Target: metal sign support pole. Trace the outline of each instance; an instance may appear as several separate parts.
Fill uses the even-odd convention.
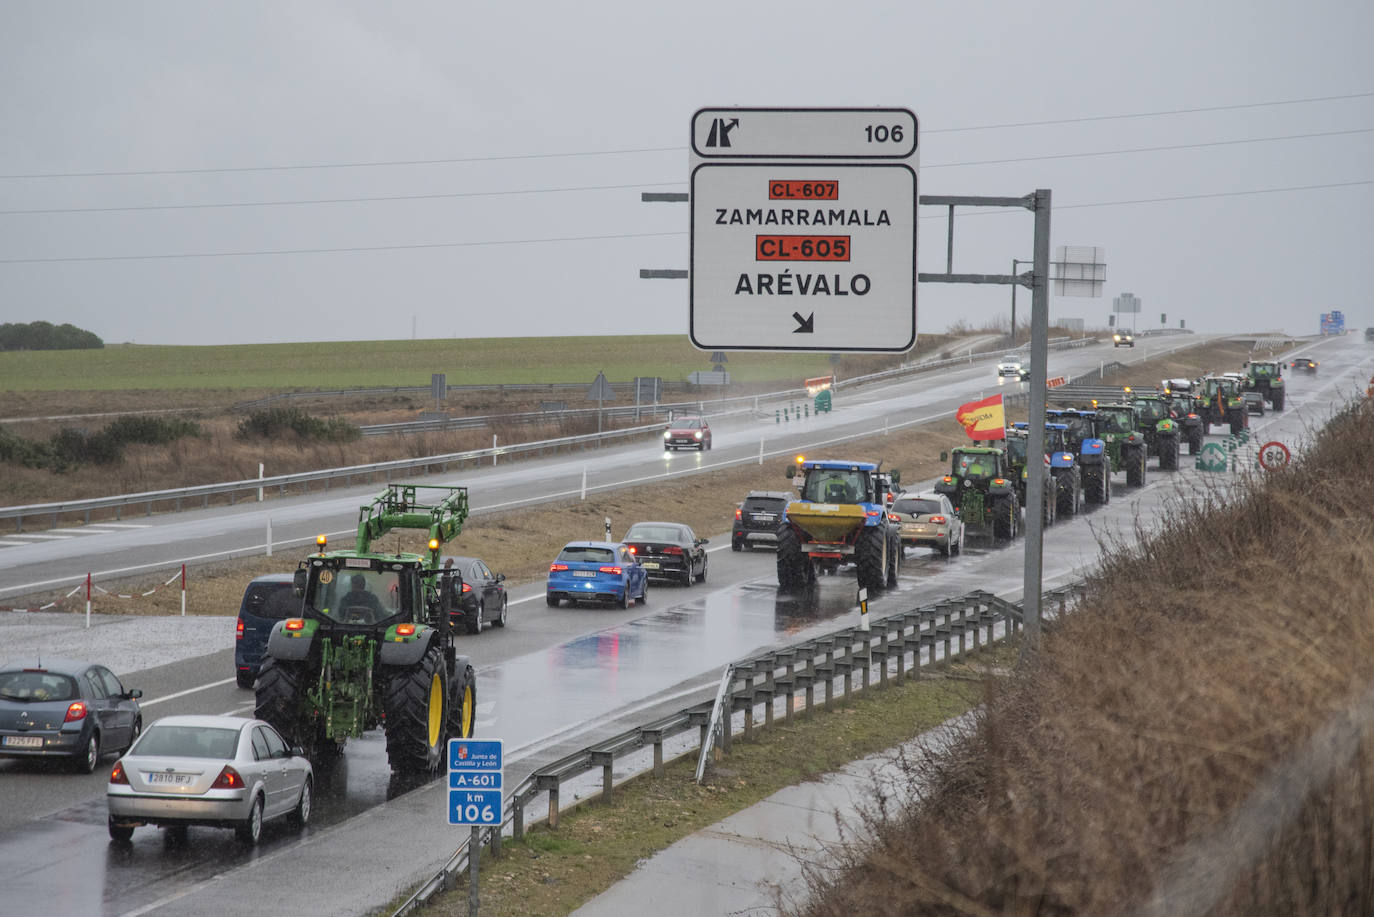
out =
[[[1034,231],[1031,333],[1031,376],[1030,380],[1028,456],[1034,458],[1045,455],[1045,415],[1047,396],[1047,360],[1051,193],[1049,189],[1038,189],[1034,195]],[[1044,503],[1049,475],[1030,474],[1027,485],[1026,533],[1022,608],[1025,638],[1023,651],[1033,651],[1040,635],[1041,615],[1040,603],[1042,583]]]
[[[468,909],[469,917],[478,917],[479,899],[479,878],[480,840],[480,827],[475,825],[471,829],[471,835],[468,848],[470,873],[469,880],[469,894]]]

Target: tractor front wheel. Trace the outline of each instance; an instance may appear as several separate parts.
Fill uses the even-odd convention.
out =
[[[1146,452],[1144,448],[1138,448],[1130,451],[1125,458],[1126,462],[1127,485],[1131,487],[1143,487],[1145,482],[1146,460]]]
[[[1284,410],[1285,393],[1282,389],[1278,391],[1272,391],[1272,409],[1277,412]]]

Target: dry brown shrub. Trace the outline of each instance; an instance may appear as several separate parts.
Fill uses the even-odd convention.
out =
[[[875,804],[862,840],[835,853],[835,868],[809,868],[813,897],[797,914],[1364,914],[1374,907],[1374,600],[1374,474],[1374,407],[1362,402],[1338,417],[1289,470],[1243,483],[1237,499],[1212,498],[1172,514],[1162,533],[1138,546],[1114,545],[1077,610],[1046,631],[1041,649],[1008,680],[987,686],[986,704],[952,751],[904,761],[917,801],[886,818]],[[1331,773],[1307,763],[1319,752],[1333,756]]]

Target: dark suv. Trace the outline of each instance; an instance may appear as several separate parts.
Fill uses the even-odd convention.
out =
[[[235,663],[237,685],[243,688],[252,688],[259,671],[271,631],[276,622],[301,615],[302,601],[293,591],[293,573],[278,573],[261,576],[250,582],[243,596],[236,626]]]
[[[794,498],[792,494],[785,492],[754,491],[749,493],[735,513],[732,535],[732,550],[739,551],[761,544],[776,546],[778,532],[782,524],[786,505]]]

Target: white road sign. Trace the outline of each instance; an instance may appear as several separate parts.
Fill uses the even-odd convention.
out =
[[[914,343],[916,324],[917,121],[907,109],[703,109],[694,115],[691,181],[690,333],[694,345],[705,350],[905,351]]]

